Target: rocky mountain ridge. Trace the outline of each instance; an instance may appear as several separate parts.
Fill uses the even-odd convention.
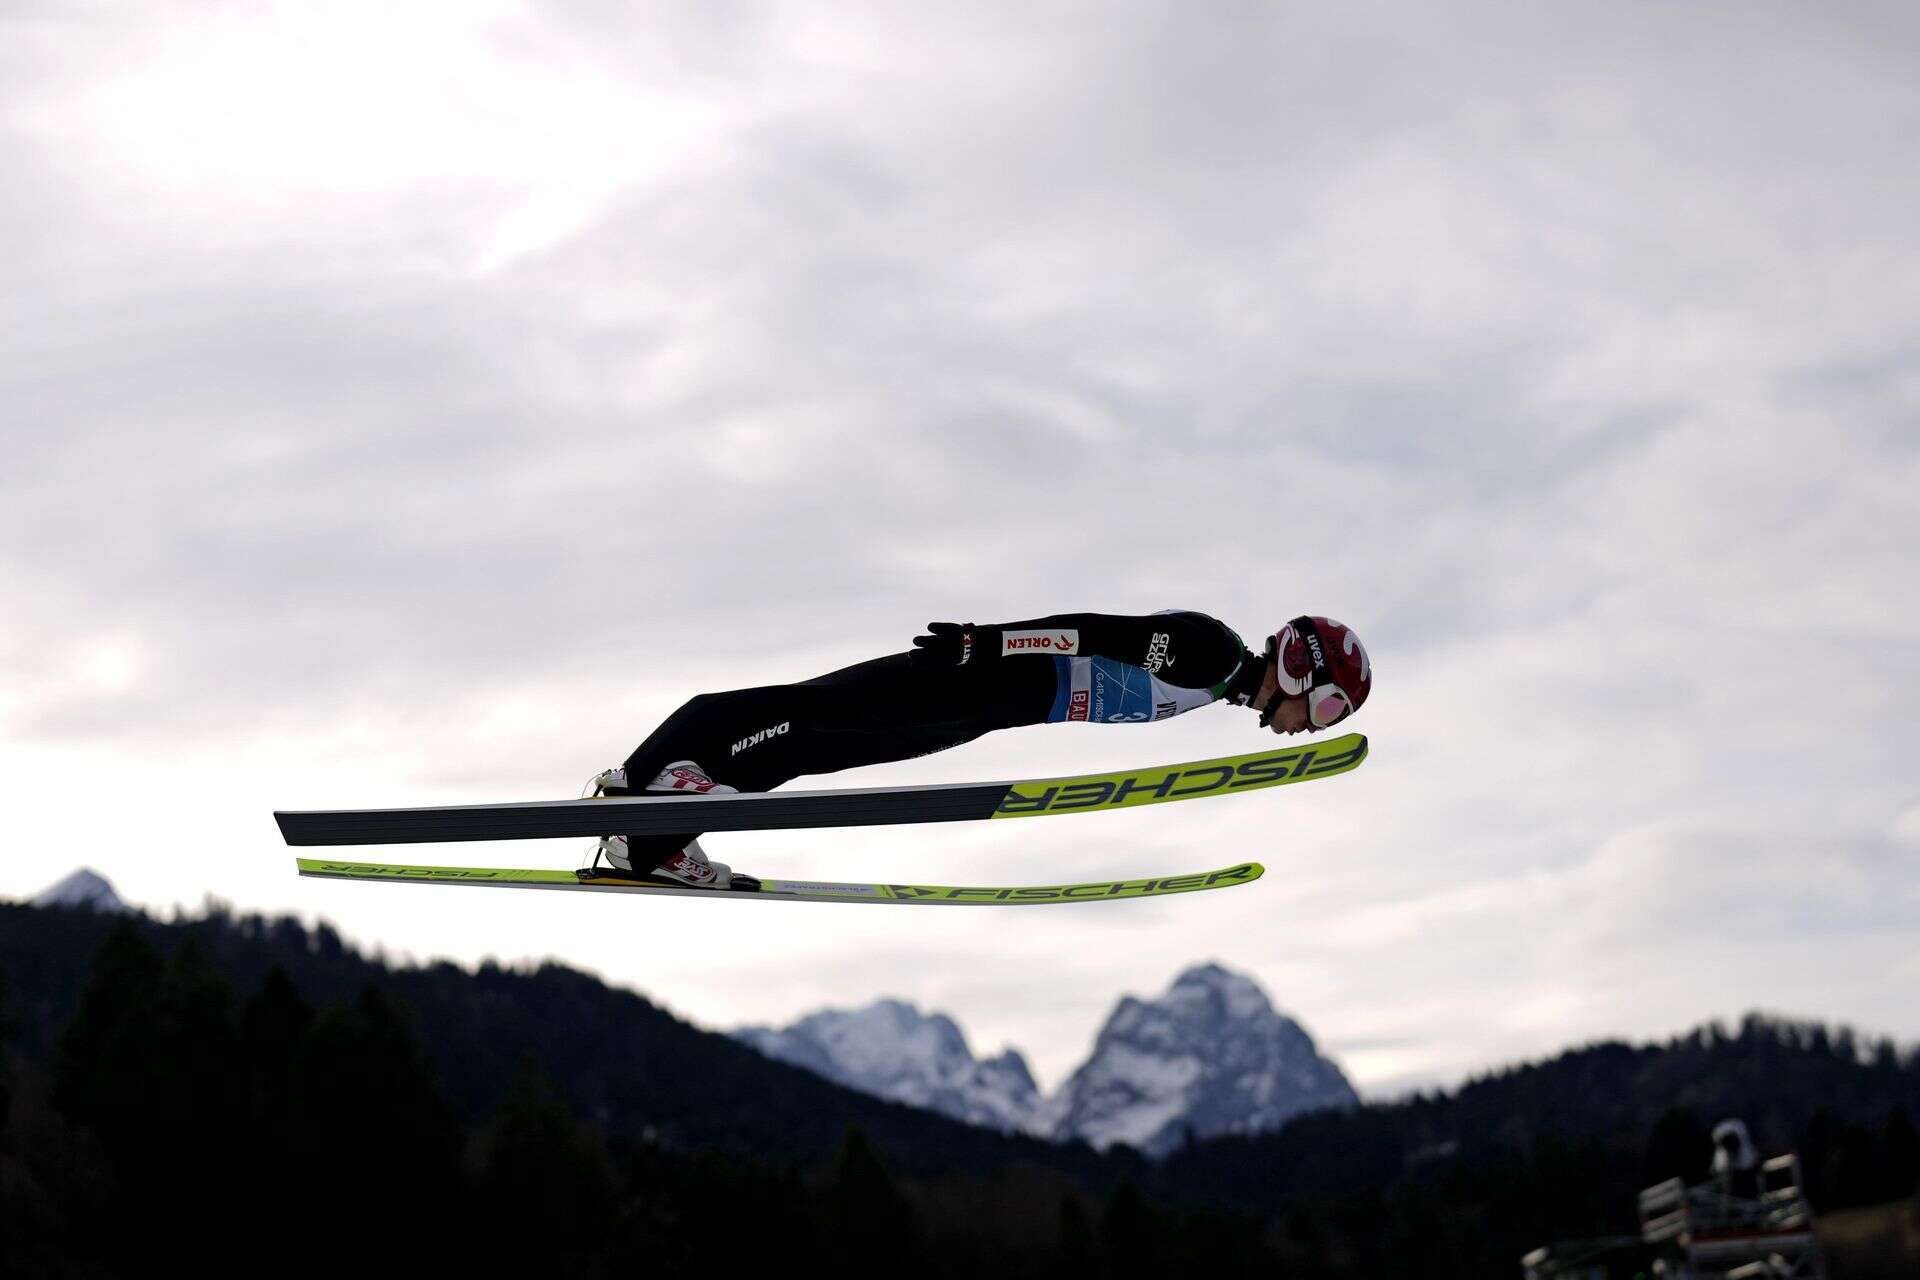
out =
[[[1272,1130],[1305,1111],[1358,1105],[1358,1098],[1341,1072],[1296,1020],[1276,1010],[1257,981],[1214,962],[1190,967],[1157,999],[1124,996],[1102,1026],[1089,1057],[1050,1098],[1038,1091],[1023,1056],[1012,1048],[991,1059],[976,1059],[954,1019],[889,998],[855,1010],[819,1010],[784,1028],[745,1027],[733,1036],[775,1059],[801,1066],[841,1085],[996,1129],[1062,1141],[1083,1140],[1100,1150],[1122,1143],[1161,1157],[1188,1138]]]

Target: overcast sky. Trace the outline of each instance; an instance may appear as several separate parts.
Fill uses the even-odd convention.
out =
[[[894,994],[954,1014],[981,1052],[1018,1044],[1050,1087],[1080,1060],[1110,1005],[1206,958],[1252,973],[1377,1097],[1605,1036],[1654,1037],[1758,1007],[1920,1038],[1920,614],[1913,567],[1920,540],[1920,17],[1902,4],[582,4],[14,4],[0,13],[0,895],[27,895],[85,863],[134,900],[295,912],[412,957],[563,958],[718,1028]],[[1355,625],[1376,667],[1365,768],[1310,787],[1056,823],[712,836],[710,852],[748,871],[797,877],[1039,883],[1266,862],[1260,886],[1168,902],[1035,911],[923,912],[332,884],[298,880],[271,810],[567,797],[694,691],[798,679],[905,646],[925,621],[1200,608],[1254,637],[1307,610]],[[1043,726],[810,786],[1086,772],[1259,749],[1252,716],[1218,706],[1155,727]],[[580,841],[404,850],[458,864],[575,865]]]

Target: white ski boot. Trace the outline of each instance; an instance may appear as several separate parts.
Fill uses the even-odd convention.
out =
[[[669,881],[695,888],[724,890],[733,887],[733,872],[727,864],[712,861],[696,840],[671,856],[667,861],[648,872],[636,873],[630,854],[627,835],[601,837],[596,853],[622,874],[632,876],[643,874],[645,878]]]
[[[650,871],[636,871],[631,857],[627,835],[601,836],[595,851],[595,865],[602,856],[618,871],[629,876],[639,875],[698,888],[726,890],[733,886],[733,872],[727,864],[712,861],[695,840]],[[587,797],[655,793],[708,794],[738,793],[736,788],[716,782],[691,760],[672,762],[639,793],[631,785],[623,767],[603,771],[588,782]]]
[[[737,788],[716,782],[692,760],[672,762],[640,790],[631,784],[624,766],[602,771],[590,780],[584,793],[585,797],[630,795],[652,793],[738,794]]]

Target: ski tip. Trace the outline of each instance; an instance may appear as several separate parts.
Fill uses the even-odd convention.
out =
[[[1217,873],[1221,887],[1249,884],[1262,878],[1265,872],[1264,866],[1257,862],[1249,862]]]

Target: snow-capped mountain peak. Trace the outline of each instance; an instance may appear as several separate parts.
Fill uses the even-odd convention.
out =
[[[1300,1024],[1274,1008],[1258,981],[1213,962],[1190,967],[1157,1000],[1123,996],[1102,1027],[1091,1055],[1052,1099],[1041,1096],[1023,1057],[1011,1048],[991,1059],[975,1059],[960,1028],[945,1014],[925,1014],[901,1000],[884,999],[854,1010],[823,1010],[780,1030],[750,1026],[732,1033],[751,1047],[852,1088],[990,1127],[1106,1146],[1124,1142],[1157,1156],[1176,1148],[1189,1131],[1198,1136],[1272,1129],[1302,1111],[1357,1104],[1357,1097],[1337,1066],[1322,1056]]]
[[[1174,1149],[1189,1131],[1200,1137],[1275,1128],[1302,1111],[1357,1104],[1357,1097],[1337,1066],[1319,1054],[1310,1037],[1295,1020],[1273,1009],[1267,995],[1253,979],[1210,962],[1184,971],[1158,1000],[1124,997],[1099,1033],[1091,1057],[1067,1081],[1056,1100],[1060,1138],[1082,1138],[1099,1148],[1123,1141],[1156,1156]]]
[[[1032,1132],[1040,1128],[1041,1097],[1023,1056],[1010,1049],[989,1060],[976,1060],[959,1026],[943,1013],[924,1014],[903,1000],[883,999],[855,1010],[822,1009],[782,1029],[746,1026],[731,1034],[770,1057],[798,1065],[843,1085],[885,1098],[934,1110],[971,1123],[1012,1132]]]
[[[134,910],[120,898],[106,878],[93,870],[82,867],[30,899],[31,905],[38,907],[80,907],[111,913],[127,913]]]
[[[1202,1002],[1217,1004],[1226,1017],[1236,1020],[1247,1020],[1263,1017],[1274,1012],[1266,994],[1251,977],[1233,972],[1213,961],[1187,969],[1177,977],[1163,1002],[1193,1005]]]

